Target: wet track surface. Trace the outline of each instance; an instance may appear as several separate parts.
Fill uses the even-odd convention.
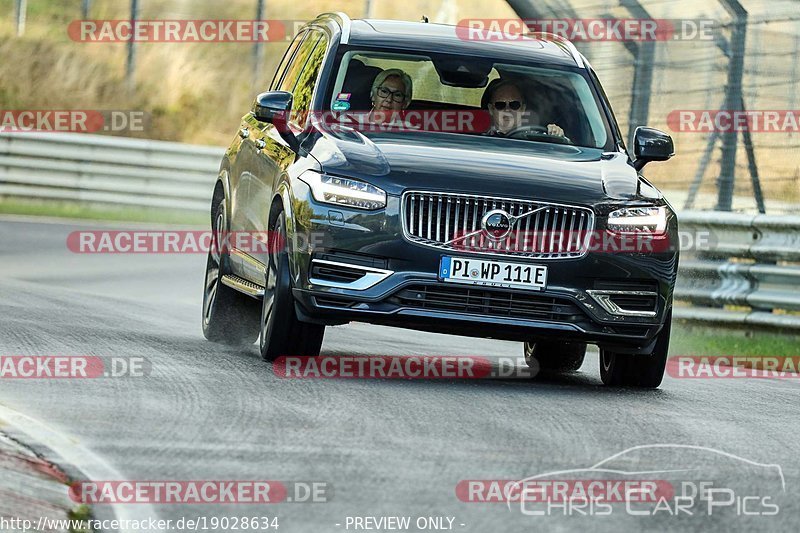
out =
[[[76,355],[146,357],[153,365],[149,377],[85,380],[0,380],[0,404],[37,420],[77,443],[87,452],[78,466],[88,473],[93,462],[103,462],[128,480],[246,480],[323,481],[333,486],[330,502],[313,504],[281,503],[268,506],[158,505],[127,510],[134,516],[153,512],[160,518],[211,516],[278,516],[282,531],[345,531],[347,516],[449,516],[456,531],[617,530],[794,530],[797,524],[800,441],[797,407],[800,383],[790,380],[694,380],[666,378],[659,391],[608,389],[600,384],[596,350],[592,349],[579,373],[540,380],[474,380],[280,379],[257,354],[257,346],[231,348],[208,343],[199,331],[204,255],[82,255],[69,252],[65,241],[71,230],[103,227],[78,223],[45,223],[8,218],[0,221],[0,355]],[[769,495],[781,506],[777,516],[741,517],[734,506],[685,515],[630,516],[619,503],[610,516],[523,515],[517,505],[460,502],[455,492],[458,481],[519,479],[549,472],[588,467],[631,447],[654,444],[694,445],[723,451],[739,458],[722,461],[712,452],[697,457],[684,450],[631,455],[625,471],[681,470],[681,460],[707,467],[699,476],[722,483],[736,482],[736,496]],[[323,355],[466,355],[520,357],[520,343],[472,339],[355,324],[327,329]],[[739,459],[781,465],[786,491],[770,475]]]

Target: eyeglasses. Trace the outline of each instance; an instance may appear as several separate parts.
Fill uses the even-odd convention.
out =
[[[522,102],[518,101],[508,101],[510,102],[502,101],[498,101],[491,104],[496,110],[500,111],[504,111],[508,105],[508,108],[514,111],[520,110],[522,106]]]
[[[378,88],[377,93],[380,97],[385,99],[391,96],[392,101],[399,103],[404,102],[406,98],[405,92],[399,91],[394,91],[383,86]]]

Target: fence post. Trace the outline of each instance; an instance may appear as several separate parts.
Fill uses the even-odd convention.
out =
[[[131,33],[131,37],[128,41],[127,46],[126,73],[126,80],[129,92],[133,92],[135,88],[136,49],[136,41],[134,36],[137,32],[133,31]],[[138,0],[131,0],[131,5],[130,18],[132,26],[135,26],[138,19],[139,11],[139,5]]]
[[[793,57],[796,59],[790,63],[792,63],[791,80],[789,87],[796,87],[798,80],[797,58],[800,53],[800,35],[795,35],[795,47]],[[795,109],[797,98],[797,91],[789,90],[790,100],[788,109]]]
[[[688,195],[683,208],[686,210],[693,208],[696,196],[699,190],[717,140],[720,132],[712,131],[709,137],[694,179],[690,187]]]
[[[263,59],[263,43],[258,39],[254,42],[253,55],[253,87],[257,89],[259,82],[260,84]],[[257,0],[256,13],[256,21],[260,21],[264,19],[265,0]]]
[[[631,91],[632,91],[627,138],[629,145],[633,146],[633,135],[637,126],[645,126],[649,119],[649,108],[652,85],[655,51],[655,42],[646,40],[638,43],[634,57],[634,74]],[[632,15],[641,20],[651,18],[647,10],[636,0],[621,0],[620,4]]]
[[[27,8],[27,0],[16,0],[15,4],[16,32],[17,36],[22,36],[25,31]]]
[[[748,161],[748,168],[750,173],[754,196],[759,213],[763,214],[766,212],[764,199],[761,186],[751,135],[749,128],[745,128],[743,132],[743,139]],[[743,99],[741,101],[741,108],[744,112],[746,109]]]
[[[734,112],[741,111],[742,93],[742,83],[747,25],[747,12],[737,0],[720,0],[724,7],[732,17],[733,23],[730,41],[730,52],[724,108],[727,112]],[[732,207],[736,166],[737,138],[737,131],[722,132],[721,170],[718,179],[718,200],[716,209],[722,211],[731,211]]]

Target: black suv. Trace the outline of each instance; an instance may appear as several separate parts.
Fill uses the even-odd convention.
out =
[[[559,38],[474,39],[465,37],[461,28],[434,24],[349,19],[343,14],[325,14],[304,26],[288,48],[269,89],[257,97],[223,159],[213,195],[211,217],[215,246],[207,260],[202,330],[209,341],[251,344],[259,334],[262,357],[319,355],[325,326],[357,321],[454,334],[523,341],[527,363],[546,371],[568,371],[581,366],[588,342],[599,345],[603,383],[657,388],[664,373],[670,335],[673,291],[678,264],[676,215],[661,193],[638,172],[647,162],[668,160],[674,153],[670,136],[650,128],[637,128],[630,157],[610,106],[590,65],[571,43]],[[230,233],[263,236],[264,248],[233,245]],[[513,128],[502,127],[501,113],[515,113]]]

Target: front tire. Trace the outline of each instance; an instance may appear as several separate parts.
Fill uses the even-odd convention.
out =
[[[625,386],[654,389],[659,387],[662,381],[667,361],[671,329],[672,312],[670,309],[662,330],[658,335],[653,350],[650,354],[621,354],[600,348],[600,372],[603,383],[608,386]]]
[[[288,253],[282,244],[287,242],[286,235],[285,214],[281,211],[274,221],[271,231],[273,236],[262,308],[260,336],[260,350],[263,360],[272,361],[282,356],[319,356],[324,334],[325,326],[301,322],[297,317],[292,289]]]

